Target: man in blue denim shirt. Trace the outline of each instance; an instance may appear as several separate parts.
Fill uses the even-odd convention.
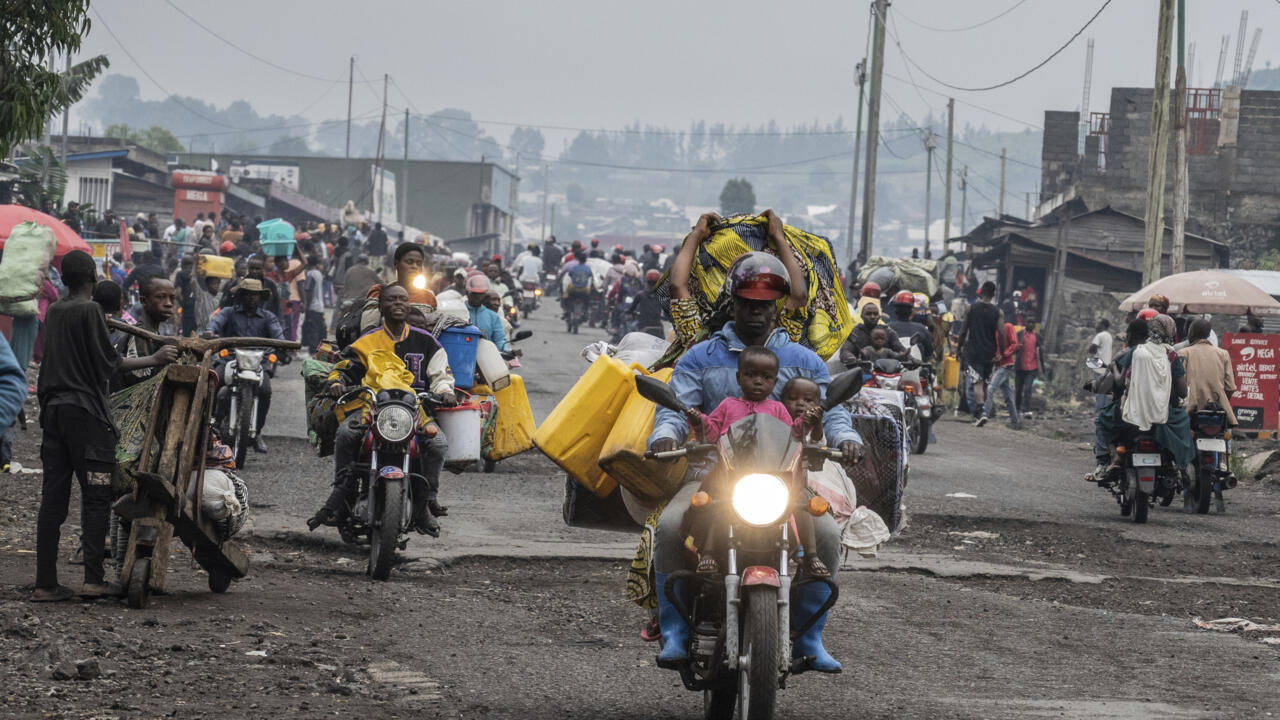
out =
[[[786,270],[777,259],[764,253],[751,253],[733,263],[723,292],[734,293],[733,320],[709,338],[689,348],[677,363],[670,385],[682,404],[710,414],[725,398],[742,394],[736,379],[738,354],[748,345],[763,345],[779,357],[779,373],[773,396],[777,400],[788,381],[797,376],[810,378],[818,384],[824,396],[830,377],[822,360],[811,350],[791,341],[784,330],[775,328],[776,302],[790,293]],[[697,483],[686,483],[668,504],[659,519],[654,538],[654,569],[657,588],[664,588],[667,575],[684,567],[681,526]],[[661,667],[677,667],[687,660],[688,625],[661,590],[657,592],[660,624],[664,645],[657,662]],[[856,463],[862,456],[861,438],[853,428],[848,411],[840,405],[824,414],[823,425],[829,446],[839,447],[847,464]],[[809,658],[805,668],[832,673],[841,671],[841,665],[822,647],[821,634],[826,619],[824,614],[805,634],[794,639],[793,658]],[[673,450],[687,438],[688,427],[683,414],[658,407],[648,448],[657,452]],[[840,558],[840,532],[830,514],[815,518],[818,554],[835,577]],[[820,609],[832,592],[824,583],[806,583],[798,589],[793,606],[792,627],[799,627]]]
[[[468,309],[471,323],[479,329],[484,337],[494,343],[500,351],[510,351],[510,346],[502,325],[502,319],[497,313],[484,305],[484,299],[491,286],[489,279],[481,273],[468,278],[466,284]]]

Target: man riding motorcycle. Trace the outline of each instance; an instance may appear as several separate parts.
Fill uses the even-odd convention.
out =
[[[413,311],[408,291],[396,284],[383,287],[377,301],[383,324],[365,333],[344,349],[329,376],[330,394],[339,398],[348,387],[377,380],[368,376],[370,354],[378,350],[390,351],[400,358],[414,378],[410,386],[419,391],[425,390],[439,395],[447,407],[458,404],[445,351],[430,333],[407,323]],[[335,470],[333,490],[323,506],[307,523],[311,530],[325,524],[338,525],[349,511],[353,494],[358,490],[350,469],[357,458],[370,421],[368,407],[363,405],[350,413],[339,426],[335,436],[334,455]],[[437,502],[439,479],[448,445],[443,431],[429,438],[424,431],[425,418],[419,414],[416,429],[422,475],[428,487],[414,490],[413,526],[420,533],[439,536],[439,525],[435,517],[447,515],[447,509]]]
[[[781,362],[773,397],[777,400],[788,380],[799,375],[817,382],[824,396],[830,377],[824,363],[813,351],[790,340],[786,331],[776,328],[776,302],[790,293],[787,269],[776,257],[759,251],[741,256],[731,267],[723,291],[733,298],[733,321],[684,353],[676,366],[670,384],[682,404],[709,414],[726,398],[740,393],[736,378],[738,353],[748,345],[761,345],[773,351]],[[661,513],[654,538],[654,568],[657,589],[665,587],[667,575],[685,567],[682,524],[698,482],[686,482]],[[657,660],[662,667],[677,667],[686,660],[690,628],[662,590],[657,591],[659,624],[665,645]],[[846,464],[856,463],[862,456],[861,438],[853,428],[848,411],[839,405],[824,415],[823,424],[829,445],[839,447]],[[824,614],[793,642],[793,657],[810,659],[807,668],[829,673],[840,672],[842,666],[822,647],[821,634],[826,619]],[[650,451],[661,452],[675,450],[689,436],[685,416],[659,406],[648,445]],[[840,562],[839,530],[829,514],[814,519],[818,547],[812,549],[832,571],[833,579]],[[824,583],[808,583],[797,590],[792,627],[800,627],[820,609],[832,592]]]
[[[928,363],[932,361],[934,353],[932,330],[925,325],[911,319],[915,311],[916,297],[909,291],[904,290],[895,295],[890,305],[894,318],[888,325],[896,334],[899,339],[908,339],[912,345],[920,348],[922,361]]]
[[[254,337],[281,340],[285,339],[279,318],[272,312],[260,307],[269,297],[269,293],[258,278],[246,277],[240,281],[235,292],[235,303],[232,307],[224,308],[210,320],[205,332],[208,337]],[[264,373],[257,388],[258,408],[256,421],[258,428],[263,428],[270,406],[272,393],[269,372]],[[219,387],[215,407],[215,417],[225,420],[230,408],[230,387]],[[262,432],[258,432],[253,448],[260,453],[268,452]]]
[[[490,281],[485,275],[476,274],[468,278],[466,283],[467,295],[467,308],[471,324],[476,326],[484,337],[494,343],[500,351],[510,351],[510,345],[499,314],[485,305],[485,297],[492,288]]]
[[[886,346],[896,353],[902,354],[907,350],[902,344],[898,335],[891,327],[887,327],[881,324],[881,311],[878,303],[869,303],[862,306],[861,313],[862,322],[854,327],[846,341],[840,348],[839,357],[842,364],[846,367],[852,367],[861,361],[861,350],[872,344],[871,332],[878,327],[883,328],[887,331],[888,339]]]

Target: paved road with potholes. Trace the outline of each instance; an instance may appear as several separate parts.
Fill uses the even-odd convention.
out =
[[[190,562],[173,562],[170,592],[139,613],[109,602],[42,607],[21,600],[32,573],[31,529],[38,476],[21,476],[0,486],[1,633],[7,637],[0,678],[14,715],[148,717],[163,714],[315,717],[361,713],[383,717],[636,718],[698,717],[701,699],[683,690],[674,674],[653,667],[654,647],[638,640],[643,614],[622,598],[625,567],[634,548],[635,534],[565,527],[559,516],[565,476],[535,451],[501,463],[494,474],[446,475],[442,500],[452,508],[440,540],[415,536],[388,583],[369,582],[360,550],[343,546],[331,528],[308,534],[303,522],[327,494],[330,464],[311,455],[303,437],[301,382],[294,364],[277,377],[267,455],[254,456],[247,470],[254,513],[243,539],[254,553],[253,575],[216,597]],[[1123,520],[1110,496],[1080,480],[1091,460],[1085,448],[999,427],[944,422],[926,456],[915,457],[906,501],[911,523],[876,559],[858,559],[841,574],[842,598],[827,629],[827,645],[846,667],[839,677],[797,677],[780,696],[779,717],[974,718],[1074,717],[1133,718],[1267,717],[1280,711],[1280,649],[1260,635],[1199,630],[1192,618],[1244,617],[1262,624],[1280,623],[1280,493],[1246,485],[1229,493],[1228,515],[1191,516],[1158,507],[1145,527]],[[530,323],[525,375],[537,420],[545,416],[586,367],[577,350],[600,331],[568,336],[545,307]],[[18,458],[37,466],[35,430],[20,438]]]

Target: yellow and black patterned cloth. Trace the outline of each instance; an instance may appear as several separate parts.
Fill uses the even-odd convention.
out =
[[[657,295],[670,309],[676,336],[675,342],[664,359],[672,363],[687,348],[709,335],[730,319],[731,298],[721,293],[728,269],[736,259],[749,252],[762,251],[777,255],[777,249],[767,237],[767,222],[762,216],[743,216],[730,218],[725,225],[701,244],[691,270],[690,291],[692,297],[684,300],[671,301],[669,271],[660,282]],[[837,352],[854,325],[839,277],[830,241],[826,238],[789,226],[784,226],[784,233],[807,279],[809,300],[804,308],[790,312],[784,311],[786,298],[778,301],[778,325],[787,331],[792,340],[812,349],[825,359]]]

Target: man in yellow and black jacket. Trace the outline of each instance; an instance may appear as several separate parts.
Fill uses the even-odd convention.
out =
[[[369,358],[377,350],[391,351],[401,360],[412,377],[411,385],[415,391],[427,391],[440,395],[446,405],[456,405],[453,380],[445,351],[431,334],[408,323],[408,317],[413,310],[407,290],[397,285],[389,285],[382,289],[378,302],[383,323],[362,335],[343,350],[329,377],[330,393],[336,397],[350,386],[361,384],[369,371]],[[351,467],[357,461],[360,446],[371,420],[370,407],[361,407],[350,413],[338,427],[334,445],[335,472],[334,489],[326,503],[307,523],[312,530],[324,524],[338,524],[349,511],[356,485],[352,480]],[[439,536],[439,526],[434,517],[447,514],[446,509],[436,501],[439,479],[448,445],[443,431],[431,437],[426,436],[420,421],[417,439],[421,472],[427,483],[427,488],[414,488],[413,525],[421,533]]]

